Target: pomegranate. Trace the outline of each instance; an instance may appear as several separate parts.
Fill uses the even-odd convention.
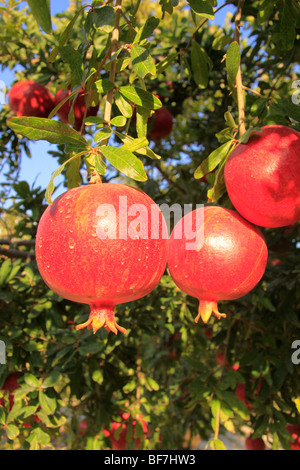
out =
[[[10,393],[9,394],[8,398],[9,402],[9,410],[10,412],[14,404],[14,393],[12,393],[20,387],[20,385],[18,379],[22,377],[22,373],[20,372],[13,372],[7,377],[2,387],[2,391]],[[38,424],[41,420],[36,413],[33,417],[33,420],[37,422]],[[24,423],[23,422],[23,427],[26,428],[31,428],[31,424],[28,422]],[[5,406],[5,402],[3,398],[1,399],[0,400],[0,406]],[[27,406],[30,406],[29,402]]]
[[[236,397],[240,400],[247,406],[247,407],[249,411],[252,407],[252,405],[246,398],[246,389],[244,383],[238,383],[236,387],[235,392]]]
[[[290,442],[290,446],[291,450],[300,450],[300,425],[288,424],[286,428],[286,429],[291,435],[292,439]]]
[[[126,450],[128,443],[132,444],[135,440],[135,450],[139,450],[138,449],[141,443],[141,439],[135,435],[135,431],[137,420],[135,419],[131,420],[130,413],[121,413],[121,421],[117,421],[112,423],[110,431],[106,428],[104,428],[103,432],[105,436],[109,438],[113,450]],[[142,426],[145,438],[147,437],[148,430],[146,422],[142,419],[138,422],[140,422]],[[133,425],[131,434],[128,434],[129,430],[129,424]]]
[[[266,243],[259,229],[246,221],[234,211],[216,206],[205,206],[192,211],[183,217],[175,226],[171,234],[169,248],[169,258],[168,263],[170,273],[176,285],[184,292],[199,299],[199,313],[195,320],[196,324],[201,317],[206,324],[212,314],[219,318],[227,316],[218,311],[218,301],[237,299],[247,294],[259,281],[263,275],[267,264],[268,252]]]
[[[224,175],[227,191],[232,204],[243,217],[254,224],[265,227],[278,227],[290,225],[300,220],[300,180],[298,176],[300,172],[300,133],[285,126],[279,125],[267,125],[258,132],[253,132],[247,144],[238,144],[229,156],[224,169]]]
[[[82,91],[78,93],[78,95],[73,106],[75,123],[74,121],[74,127],[76,130],[80,130],[85,111],[86,106],[85,99],[85,93]],[[68,117],[71,109],[73,97],[62,105],[56,113],[62,122],[69,123]],[[67,91],[63,89],[59,89],[54,97],[55,107],[64,99],[71,94],[70,90]],[[96,116],[99,109],[99,105],[95,106],[90,106],[87,112],[87,116]]]
[[[2,387],[2,391],[4,392],[8,392],[9,394],[9,411],[11,410],[14,404],[14,396],[13,392],[20,387],[18,380],[22,375],[20,372],[14,372],[10,374],[9,374],[4,383]],[[0,406],[4,406],[4,400],[3,397],[0,401]]]
[[[245,446],[247,450],[265,450],[265,444],[262,438],[251,438],[250,436],[245,439]]]
[[[50,113],[55,106],[53,98],[51,94],[45,86],[32,80],[23,80],[14,84],[8,93],[8,102],[10,107],[18,117],[25,116],[29,116],[47,118]]]
[[[162,107],[157,109],[150,118],[148,122],[149,126],[149,134],[152,139],[156,140],[160,139],[165,138],[170,135],[173,127],[173,117],[170,111],[166,107]]]
[[[159,208],[150,197],[141,191],[126,185],[113,183],[91,184],[71,189],[55,199],[54,203],[46,209],[39,222],[36,239],[36,258],[40,273],[48,287],[61,296],[69,300],[90,305],[91,311],[88,321],[81,325],[77,325],[77,329],[87,327],[95,332],[102,327],[117,334],[117,329],[125,334],[126,330],[117,324],[114,315],[115,305],[124,303],[138,299],[148,294],[156,287],[166,268],[168,249],[168,238],[166,222]]]

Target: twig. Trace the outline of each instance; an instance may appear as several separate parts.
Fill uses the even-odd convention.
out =
[[[236,81],[237,97],[238,103],[239,125],[239,133],[241,137],[246,131],[245,122],[245,109],[243,93],[243,88],[241,71],[241,67],[240,65],[236,77]],[[240,41],[240,24],[242,13],[242,8],[245,0],[240,0],[237,7],[237,11],[235,19],[235,24],[234,39],[239,45]]]
[[[5,239],[0,239],[0,245],[7,245],[26,246],[35,246],[35,240],[33,239],[29,240],[15,239],[9,239],[3,238]]]
[[[35,253],[33,252],[29,252],[21,251],[14,249],[9,249],[1,248],[0,246],[0,255],[3,255],[9,258],[28,259],[35,259]]]
[[[111,45],[111,57],[118,50],[119,44],[119,27],[121,12],[121,8],[122,0],[116,0],[116,6],[115,8],[116,12],[114,28],[112,32]],[[104,125],[109,128],[110,125],[111,113],[114,93],[114,89],[108,90],[107,96],[104,113]],[[109,76],[109,80],[114,83],[115,79],[116,69],[116,60],[113,60],[111,64],[110,72]],[[105,140],[104,145],[108,142]]]

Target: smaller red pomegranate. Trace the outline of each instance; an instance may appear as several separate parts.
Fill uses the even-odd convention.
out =
[[[5,392],[9,392],[9,411],[11,410],[14,404],[14,393],[12,393],[20,387],[18,380],[22,375],[20,372],[14,372],[10,374],[9,374],[4,383],[2,387],[2,391]],[[4,406],[4,398],[0,399],[0,406]]]
[[[300,450],[300,425],[290,424],[288,424],[286,428],[286,429],[291,435],[292,439],[290,442],[290,449],[293,450]]]
[[[159,140],[167,137],[171,134],[173,126],[173,117],[171,113],[167,108],[163,106],[155,111],[148,121],[149,129],[149,134],[151,138],[155,140]]]
[[[44,85],[31,80],[23,80],[14,84],[8,93],[8,102],[11,109],[18,117],[27,116],[45,118],[46,119],[55,106],[53,97],[49,91]]]
[[[190,212],[181,219],[175,226],[170,236],[168,267],[171,275],[175,283],[182,291],[191,296],[199,299],[199,313],[195,320],[197,322],[201,317],[206,324],[213,313],[217,318],[226,317],[224,313],[219,312],[217,303],[221,300],[232,300],[242,297],[255,287],[263,275],[267,264],[268,252],[266,242],[259,229],[243,219],[239,214],[231,210],[216,206],[205,206]]]
[[[137,421],[141,424],[145,438],[147,437],[148,431],[147,423],[141,417],[139,420],[135,419],[131,419],[130,413],[121,413],[121,417],[120,421],[114,421],[111,426],[110,430],[104,428],[103,432],[105,436],[109,438],[113,450],[126,450],[130,446],[131,448],[134,443],[134,449],[138,450],[141,443],[141,438],[136,436],[136,431]]]
[[[10,412],[13,407],[14,403],[14,392],[20,387],[19,380],[22,376],[23,374],[20,372],[14,372],[10,374],[9,374],[4,383],[2,387],[2,391],[4,392],[8,392],[9,394],[8,398],[9,402],[9,410]],[[38,424],[41,420],[36,413],[33,417],[33,420],[37,422]],[[0,406],[6,407],[5,406],[5,402],[4,398],[0,398]],[[27,423],[23,423],[23,427],[26,428],[31,428],[31,425],[28,421]]]
[[[266,447],[264,442],[262,438],[251,438],[250,436],[245,439],[245,446],[247,450],[265,450]]]
[[[247,406],[248,410],[252,410],[250,409],[254,406],[247,400],[246,395],[246,389],[245,384],[240,382],[241,383],[238,383],[236,387],[235,392],[236,397],[240,400]]]
[[[253,224],[265,227],[278,227],[290,225],[300,220],[300,133],[288,127],[280,125],[268,125],[251,135],[249,141],[245,144],[238,144],[229,156],[224,169],[225,183],[229,197],[234,207],[242,216]]]
[[[79,131],[81,128],[86,106],[85,97],[84,91],[80,91],[75,101],[73,106],[75,122],[74,123],[74,128]],[[62,105],[57,112],[59,119],[64,122],[69,124],[69,120],[68,118],[72,105],[73,97]],[[59,89],[54,98],[55,106],[56,106],[71,93],[70,89],[67,91],[63,89]],[[92,116],[96,116],[99,109],[99,105],[95,106],[89,106],[87,113],[87,117]]]

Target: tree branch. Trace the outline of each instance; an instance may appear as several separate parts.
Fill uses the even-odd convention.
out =
[[[241,66],[239,66],[236,79],[237,96],[238,102],[239,124],[239,133],[241,137],[246,131],[245,122],[245,109],[243,92],[243,88],[241,70]],[[237,7],[237,11],[235,19],[235,24],[234,39],[239,45],[240,41],[240,24],[242,13],[242,8],[245,0],[240,0]]]

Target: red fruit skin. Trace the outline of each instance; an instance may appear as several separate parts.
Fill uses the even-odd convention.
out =
[[[232,204],[243,217],[254,224],[265,227],[278,227],[290,225],[300,220],[300,180],[298,176],[300,172],[300,133],[285,126],[279,125],[270,125],[262,128],[261,132],[253,132],[247,144],[238,144],[229,156],[224,169],[224,175],[227,191]]]
[[[104,183],[102,184],[92,184],[71,189],[60,196],[46,209],[39,222],[36,238],[36,259],[40,273],[48,287],[62,297],[72,301],[90,305],[91,313],[88,322],[76,328],[86,327],[95,331],[103,326],[109,331],[127,331],[115,324],[114,309],[116,305],[136,300],[150,293],[157,285],[165,271],[168,253],[168,236],[166,223],[161,211],[151,198],[141,191],[126,185],[114,183]],[[125,201],[128,211],[121,208]],[[116,238],[103,238],[115,234]],[[129,212],[136,207],[137,213]]]
[[[292,439],[290,442],[290,449],[293,450],[300,450],[300,426],[298,425],[288,424],[290,425],[287,425],[286,429],[291,435]]]
[[[27,116],[47,118],[50,113],[55,106],[53,98],[51,94],[45,86],[32,80],[24,80],[14,84],[8,93],[8,102],[11,109],[18,117]]]
[[[157,109],[151,117],[148,122],[149,126],[149,134],[152,139],[157,140],[162,139],[167,137],[171,134],[173,126],[173,117],[170,111],[166,107],[162,107]]]
[[[223,362],[226,369],[229,369],[229,364],[226,356],[224,359],[224,357],[225,353],[222,351],[216,354],[216,361],[219,366],[223,366]]]
[[[251,437],[247,437],[245,441],[245,446],[247,450],[265,450],[265,444],[262,438],[258,438],[252,439]]]
[[[130,413],[123,413],[121,417],[121,422],[113,422],[110,430],[104,428],[103,432],[105,436],[109,438],[112,446],[112,450],[127,450],[127,440],[131,443],[135,440],[135,450],[139,450],[138,449],[141,443],[141,439],[139,437],[135,437],[135,429],[137,421],[136,419],[132,420],[132,432],[131,436],[128,436],[129,427],[130,421]],[[142,418],[140,422],[141,422],[145,438],[147,437],[148,430],[146,422]],[[117,433],[117,438],[115,435],[121,426],[122,431]]]
[[[81,128],[86,106],[85,99],[85,95],[83,92],[79,92],[73,106],[75,122],[74,123],[74,128],[79,131]],[[68,117],[69,113],[71,109],[73,97],[62,105],[57,112],[57,114],[61,121],[69,124]],[[70,90],[67,91],[63,89],[59,89],[54,97],[55,107],[64,99],[71,94]],[[95,106],[90,106],[87,112],[87,116],[96,116],[99,109],[99,105]]]
[[[263,275],[267,264],[268,252],[266,242],[259,229],[243,219],[239,214],[234,211],[215,206],[207,206],[196,209],[184,216],[182,220],[177,223],[170,236],[168,265],[170,273],[176,285],[185,293],[199,299],[199,313],[195,320],[197,323],[200,317],[206,324],[212,313],[218,318],[226,316],[218,311],[217,302],[221,300],[232,300],[242,297],[255,287]],[[203,229],[204,237],[201,235]]]
[[[238,383],[236,388],[235,393],[236,397],[239,398],[247,407],[249,411],[252,407],[252,405],[246,398],[246,389],[244,384],[242,383]]]
[[[9,392],[9,411],[11,410],[14,404],[14,396],[13,392],[20,387],[18,380],[22,375],[20,372],[13,372],[7,377],[2,387],[3,392]],[[0,406],[4,406],[4,399],[0,399]]]

